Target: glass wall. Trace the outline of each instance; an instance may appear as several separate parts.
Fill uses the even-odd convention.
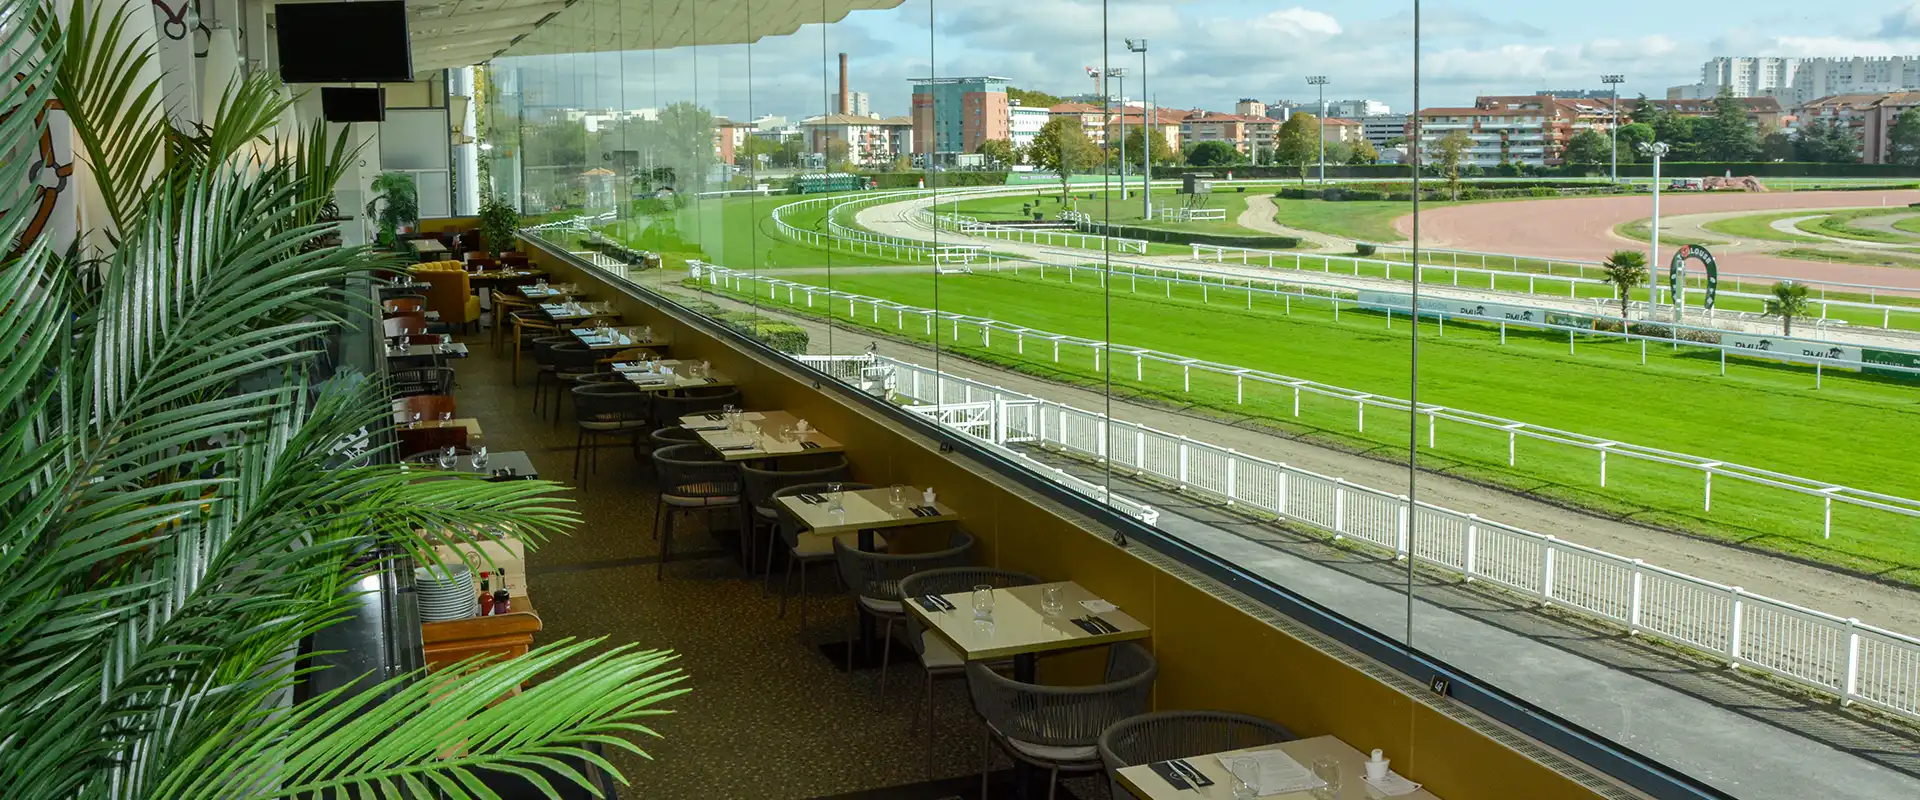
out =
[[[1720,0],[1683,9],[1635,3],[1600,16],[1509,4],[1305,3],[949,0],[704,3],[582,0],[488,65],[487,169],[494,190],[518,201],[535,236],[890,401],[901,413],[964,435],[992,459],[1108,505],[1128,546],[1201,553],[1328,614],[1312,622],[1424,683],[1445,676],[1456,698],[1642,788],[1665,795],[1914,797],[1920,682],[1920,604],[1914,601],[1920,484],[1907,451],[1920,358],[1914,277],[1900,251],[1920,245],[1909,170],[1875,164],[1901,152],[1893,114],[1820,99],[1845,83],[1837,65],[1712,57],[1675,42],[1703,31],[1766,56],[1834,26],[1792,7],[1756,17]]]

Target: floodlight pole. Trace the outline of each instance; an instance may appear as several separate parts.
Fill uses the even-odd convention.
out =
[[[1660,257],[1659,240],[1660,220],[1661,160],[1670,151],[1670,144],[1663,142],[1643,142],[1639,146],[1642,153],[1653,158],[1653,196],[1652,223],[1650,229],[1650,254],[1648,266],[1649,317],[1654,306],[1657,306],[1657,283],[1656,278]],[[1676,315],[1678,310],[1676,301]]]
[[[1148,39],[1125,39],[1126,45],[1129,51],[1141,53],[1142,65],[1140,78],[1143,97],[1143,218],[1150,221],[1153,215],[1151,195],[1151,144],[1150,137],[1154,135],[1153,126],[1148,117],[1151,110],[1147,85],[1147,51]]]
[[[1320,117],[1317,121],[1319,144],[1318,169],[1318,182],[1322,184],[1326,183],[1325,176],[1325,149],[1324,126],[1327,111],[1324,93],[1324,87],[1328,82],[1327,76],[1308,76],[1307,82],[1317,87],[1319,92]]]
[[[1119,145],[1120,165],[1120,185],[1123,201],[1128,199],[1127,172],[1127,166],[1125,154],[1124,95],[1124,80],[1127,70],[1121,67],[1111,67],[1106,70],[1106,76],[1117,79],[1117,96],[1120,101],[1120,109],[1118,129],[1120,141]]]
[[[1603,83],[1610,85],[1612,92],[1612,101],[1610,105],[1612,120],[1610,125],[1611,145],[1610,149],[1611,161],[1611,179],[1614,184],[1618,184],[1617,136],[1619,125],[1618,97],[1619,99],[1618,85],[1624,81],[1624,76],[1619,74],[1607,74],[1600,77]]]

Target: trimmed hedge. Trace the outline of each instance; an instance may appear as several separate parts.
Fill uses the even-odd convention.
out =
[[[1803,177],[1826,178],[1855,177],[1920,178],[1920,166],[1889,164],[1840,164],[1785,162],[1683,162],[1663,161],[1661,165],[1662,178],[1724,176],[1729,172],[1736,177]],[[1651,177],[1652,163],[1621,163],[1618,174],[1628,177]],[[1606,169],[1585,166],[1559,168],[1562,175],[1608,174]]]
[[[810,340],[808,333],[798,325],[766,319],[752,312],[722,310],[718,304],[704,300],[687,298],[679,300],[680,305],[690,311],[716,320],[728,327],[759,339],[779,351],[795,355],[805,353]]]
[[[926,178],[928,187],[989,186],[1006,185],[1009,172],[1004,171],[945,171],[933,173],[910,172],[858,173],[874,181],[878,189],[914,189],[922,178]]]
[[[1089,222],[1079,225],[1084,232],[1172,244],[1204,244],[1234,247],[1246,247],[1280,249],[1290,249],[1299,247],[1302,240],[1298,237],[1251,235],[1243,236],[1225,235],[1194,231],[1177,231],[1154,228]]]

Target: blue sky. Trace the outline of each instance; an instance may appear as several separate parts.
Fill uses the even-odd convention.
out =
[[[1137,71],[1140,57],[1125,53],[1121,40],[1132,35],[1150,40],[1150,92],[1162,106],[1230,109],[1235,98],[1311,100],[1304,75],[1327,74],[1330,99],[1374,98],[1403,111],[1413,105],[1412,3],[1375,0],[1305,3],[1240,0],[909,0],[896,9],[853,12],[836,24],[803,26],[795,35],[767,37],[752,45],[685,48],[661,53],[563,57],[573,88],[603,105],[634,108],[691,97],[731,117],[819,114],[835,84],[835,54],[849,52],[852,89],[870,93],[876,113],[907,113],[910,76],[994,74],[1060,95],[1092,89],[1083,68],[1107,58]],[[1718,55],[1920,55],[1920,0],[1846,5],[1847,14],[1819,4],[1773,0],[1622,0],[1601,4],[1457,0],[1422,5],[1421,105],[1467,104],[1478,93],[1526,93],[1543,88],[1599,87],[1597,75],[1614,71],[1628,76],[1622,93],[1663,97],[1668,86],[1696,81],[1701,62]],[[1127,94],[1141,96],[1132,77]]]

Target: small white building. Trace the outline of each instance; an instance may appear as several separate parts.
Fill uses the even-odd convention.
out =
[[[1029,146],[1039,132],[1050,119],[1050,113],[1048,107],[1025,107],[1017,100],[1009,99],[1008,104],[1010,141],[1017,148]]]

